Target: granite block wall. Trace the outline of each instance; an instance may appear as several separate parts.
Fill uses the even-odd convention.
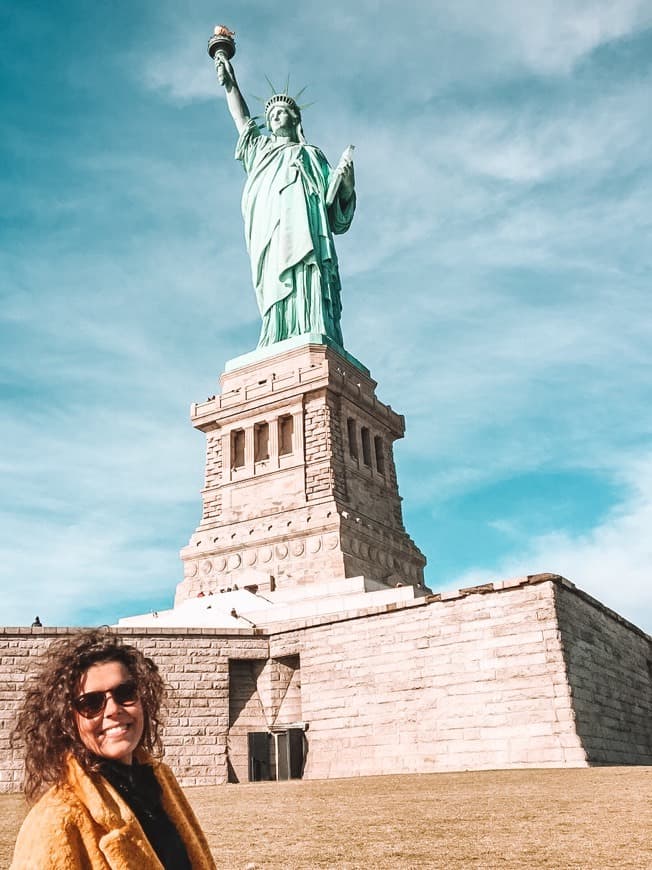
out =
[[[576,719],[576,729],[591,764],[652,764],[652,642],[650,637],[583,592],[556,586],[556,606],[571,697]]]
[[[268,659],[268,639],[246,631],[232,630],[228,632],[196,629],[150,630],[122,629],[121,634],[156,662],[170,687],[170,702],[164,733],[165,758],[185,785],[221,784],[227,781],[227,739],[229,724],[229,658],[264,660]],[[22,629],[0,628],[0,792],[16,791],[20,788],[21,766],[20,757],[9,748],[9,735],[26,676],[37,656],[49,642],[70,629]]]
[[[554,583],[546,582],[434,601],[425,605],[371,615],[270,637],[270,655],[300,654],[303,717],[309,724],[309,753],[304,776],[311,778],[372,774],[534,766],[573,766],[586,764],[586,755],[576,730],[555,608]]]
[[[585,766],[591,764],[652,764],[652,639],[559,576],[539,576],[339,614],[263,630],[173,629],[124,629],[120,630],[156,661],[173,691],[164,737],[167,759],[185,785],[215,784],[247,778],[247,734],[301,721],[307,726],[306,778],[492,768]],[[0,791],[18,790],[21,760],[10,751],[8,736],[26,676],[34,658],[50,640],[69,629],[0,629]]]

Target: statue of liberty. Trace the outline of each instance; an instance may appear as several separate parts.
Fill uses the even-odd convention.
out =
[[[310,333],[325,335],[342,347],[341,318],[341,285],[333,235],[346,232],[352,222],[356,202],[351,149],[347,149],[336,170],[331,169],[322,151],[306,142],[302,128],[300,108],[295,99],[284,93],[276,93],[265,103],[265,124],[271,135],[264,135],[250,114],[237,82],[230,58],[220,49],[214,56],[219,83],[224,85],[228,107],[239,135],[235,155],[242,163],[247,175],[242,198],[242,211],[253,282],[262,319],[259,347],[270,345],[285,339]]]

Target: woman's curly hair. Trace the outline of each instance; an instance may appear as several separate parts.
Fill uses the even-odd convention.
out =
[[[139,697],[144,713],[144,730],[139,745],[155,755],[162,754],[161,733],[161,708],[166,692],[165,684],[154,662],[107,627],[83,630],[51,643],[40,659],[37,670],[26,684],[26,694],[11,736],[12,746],[22,746],[25,755],[24,790],[28,800],[33,801],[49,787],[65,781],[67,760],[71,754],[87,773],[98,770],[99,760],[81,743],[74,717],[73,700],[78,696],[83,675],[93,665],[115,661],[123,664],[137,684]]]

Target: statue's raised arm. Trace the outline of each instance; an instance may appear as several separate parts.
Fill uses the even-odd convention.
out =
[[[242,132],[250,118],[249,110],[237,83],[234,70],[230,61],[223,52],[217,52],[214,59],[218,80],[225,90],[227,104],[239,134]]]
[[[302,126],[301,108],[288,93],[274,93],[265,105],[265,125],[270,134],[265,136],[251,116],[237,83],[231,60],[235,52],[234,33],[221,26],[209,43],[209,53],[214,57],[218,80],[224,86],[228,106],[239,135],[235,157],[241,161],[247,175],[242,198],[242,210],[253,281],[263,322],[258,346],[271,345],[288,338],[305,335],[309,341],[333,341],[342,348],[341,317],[341,285],[333,235],[346,232],[352,222],[356,201],[351,145],[344,153],[336,169],[332,169],[320,149],[307,143]]]

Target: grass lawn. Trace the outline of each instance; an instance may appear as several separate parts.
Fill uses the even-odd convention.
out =
[[[321,781],[246,784],[186,790],[203,825],[219,867],[231,870],[273,868],[447,868],[505,868],[542,868],[595,870],[629,868],[652,869],[652,767],[628,768],[619,767],[570,770],[520,770],[374,777]],[[19,795],[0,795],[0,867],[7,867],[25,807]]]

